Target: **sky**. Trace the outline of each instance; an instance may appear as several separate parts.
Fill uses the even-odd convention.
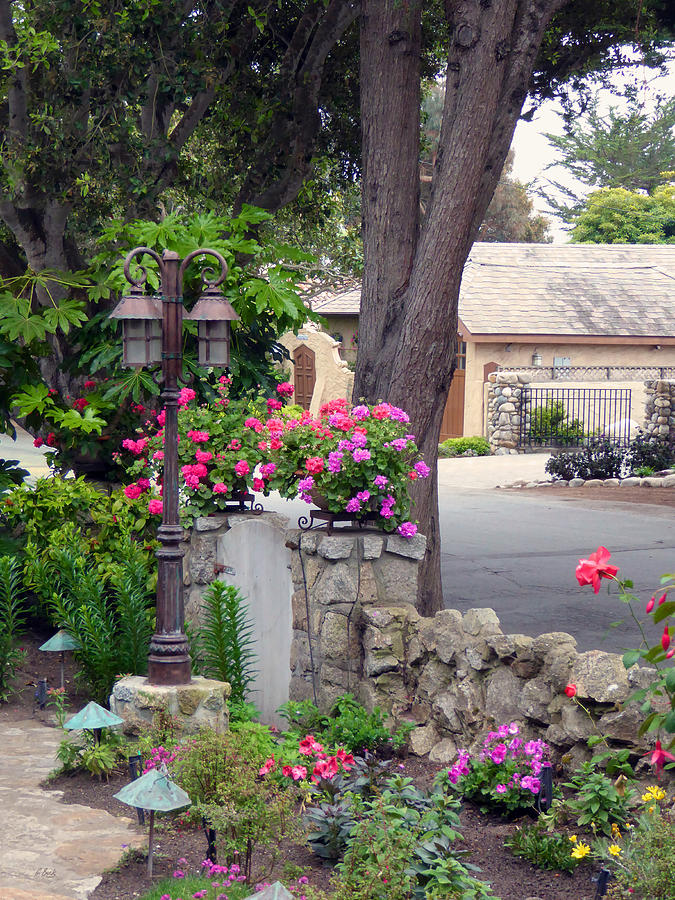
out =
[[[512,146],[515,151],[513,175],[523,183],[544,186],[550,177],[582,193],[587,189],[560,167],[546,171],[547,166],[555,162],[559,152],[550,145],[544,133],[563,134],[562,120],[558,113],[561,108],[558,102],[550,101],[541,106],[531,122],[521,121],[517,126]],[[647,104],[659,93],[668,96],[675,96],[675,59],[669,65],[667,75],[656,78],[653,72],[642,68],[632,68],[616,75],[614,83],[618,86],[638,82]],[[601,109],[607,110],[610,106],[621,107],[621,98],[609,90],[599,91]],[[555,243],[566,243],[568,238],[558,219],[551,218],[551,233]],[[545,201],[530,191],[536,210],[545,214],[548,212]]]

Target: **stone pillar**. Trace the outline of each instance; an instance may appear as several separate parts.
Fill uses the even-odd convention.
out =
[[[649,436],[675,442],[675,381],[651,380],[644,383],[646,396],[645,405],[644,431]]]
[[[524,373],[508,372],[496,372],[488,375],[487,437],[493,452],[497,455],[514,454],[519,452],[524,386],[530,382],[530,376]]]

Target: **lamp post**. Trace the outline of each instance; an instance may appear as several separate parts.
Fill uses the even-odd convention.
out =
[[[182,320],[198,320],[199,360],[202,364],[223,367],[229,365],[229,343],[230,321],[239,318],[230,304],[217,289],[226,277],[227,266],[222,256],[212,249],[195,250],[182,259],[173,251],[165,250],[160,256],[149,247],[137,247],[126,256],[123,273],[131,286],[130,293],[122,297],[110,317],[123,320],[123,360],[125,366],[140,367],[161,362],[162,386],[161,398],[164,406],[163,515],[157,536],[161,546],[157,551],[158,567],[155,632],[150,643],[148,662],[148,682],[155,685],[182,685],[191,682],[191,668],[187,639],[184,629],[183,552],[180,546],[183,532],[178,513],[178,382],[182,377]],[[220,267],[218,276],[210,279],[215,269],[206,266],[201,273],[203,292],[190,314],[184,312],[182,292],[184,271],[195,258],[205,255],[215,257]],[[148,271],[139,264],[139,277],[133,278],[129,269],[133,260],[145,255],[154,259],[159,269],[160,295],[149,297],[144,292]]]

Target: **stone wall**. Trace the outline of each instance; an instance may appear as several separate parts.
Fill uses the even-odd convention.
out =
[[[645,388],[646,395],[644,429],[647,434],[663,438],[669,438],[675,442],[675,380],[665,381],[645,381]]]
[[[506,721],[518,720],[527,735],[542,737],[575,762],[588,756],[585,740],[597,729],[619,745],[635,743],[641,715],[636,706],[621,707],[628,695],[651,680],[650,670],[635,666],[626,672],[620,655],[597,651],[577,652],[575,639],[567,633],[551,633],[534,637],[504,634],[492,609],[444,610],[429,618],[421,617],[415,608],[417,569],[425,551],[425,539],[420,534],[411,542],[396,536],[366,534],[328,535],[317,532],[302,533],[289,531],[293,585],[293,639],[291,653],[290,699],[316,699],[324,710],[346,690],[355,693],[368,708],[381,707],[393,723],[412,720],[411,750],[418,755],[428,754],[433,762],[449,762],[460,747],[471,747],[487,729]],[[562,692],[569,682],[575,683],[588,716]]]

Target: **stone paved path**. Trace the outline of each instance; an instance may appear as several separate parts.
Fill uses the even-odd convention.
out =
[[[16,722],[0,722],[0,900],[85,900],[98,884],[103,871],[117,863],[126,845],[139,846],[145,837],[135,829],[131,819],[114,817],[104,811],[60,802],[61,792],[40,790],[39,784],[57,764],[55,755],[62,732],[32,720]]]

